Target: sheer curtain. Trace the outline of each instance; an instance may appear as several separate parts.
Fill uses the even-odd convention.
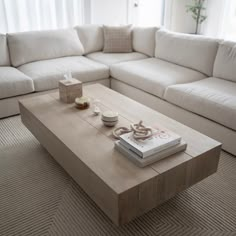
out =
[[[0,32],[3,33],[16,32],[34,30],[41,30],[71,27],[75,25],[83,23],[84,16],[83,15],[83,0],[0,0]]]
[[[231,40],[236,40],[236,1],[234,0],[208,0],[206,4],[207,14],[207,19],[203,25],[202,24],[201,33],[208,36],[210,36],[220,38]]]
[[[164,0],[163,3],[164,4],[163,11],[163,24],[165,28],[170,29],[171,29],[172,24],[173,8],[174,1],[172,0]]]

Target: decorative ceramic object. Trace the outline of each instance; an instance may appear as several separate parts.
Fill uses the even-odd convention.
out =
[[[116,125],[118,121],[118,113],[116,112],[110,111],[106,111],[102,114],[102,118],[101,118],[103,122],[104,125],[107,126],[111,127]]]
[[[98,116],[99,115],[101,111],[99,107],[95,105],[93,111],[94,115]]]
[[[151,128],[143,125],[143,121],[141,121],[137,124],[132,124],[130,125],[130,129],[125,127],[120,127],[116,128],[113,132],[113,136],[118,139],[120,138],[120,135],[127,133],[133,132],[133,135],[134,139],[139,140],[144,140],[149,138],[153,136],[153,132]]]
[[[71,74],[67,74],[66,76],[65,74],[65,78],[67,78],[67,79],[59,81],[59,90],[60,100],[66,103],[72,103],[74,102],[76,97],[81,97],[82,95],[82,82],[78,80],[71,77]]]
[[[97,116],[101,113],[101,110],[99,106],[100,102],[100,100],[95,99],[93,103],[93,114]]]
[[[79,97],[81,98],[76,98],[75,101],[76,107],[81,110],[87,109],[90,105],[90,99],[86,97]]]

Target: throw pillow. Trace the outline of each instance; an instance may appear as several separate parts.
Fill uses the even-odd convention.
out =
[[[104,47],[103,51],[106,53],[127,53],[132,52],[132,25],[128,25],[126,26],[103,26],[104,32]]]

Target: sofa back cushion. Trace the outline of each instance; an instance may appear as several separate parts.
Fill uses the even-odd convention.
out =
[[[10,64],[10,63],[8,48],[6,35],[4,35],[0,34],[0,66],[9,66]]]
[[[218,48],[219,40],[205,37],[206,36],[195,35],[191,35],[178,33],[170,32],[166,30],[159,30],[156,34],[156,44],[155,57],[177,64],[186,67],[196,70],[205,74],[212,77],[213,72],[213,68],[216,55]]]
[[[79,36],[79,38],[84,48],[84,53],[87,54],[94,52],[101,51],[102,51],[104,46],[104,40],[103,27],[99,25],[84,25],[82,26],[76,26],[75,28]]]
[[[155,39],[156,31],[159,29],[156,27],[134,27],[133,30],[132,34],[133,46],[133,50],[144,54],[148,56],[153,57],[155,53]]]
[[[73,29],[60,29],[62,30],[39,31],[26,32],[22,33],[8,34],[8,43],[10,52],[10,56],[12,64],[16,67],[30,62],[57,58],[69,56],[79,56],[83,54],[84,50],[76,31]]]
[[[232,81],[236,82],[236,44],[235,42],[225,41],[221,43],[220,43],[218,51],[216,57],[215,63],[214,65],[213,76],[216,77]]]

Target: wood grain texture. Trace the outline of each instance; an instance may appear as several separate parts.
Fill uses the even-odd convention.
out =
[[[74,103],[76,97],[82,97],[83,93],[82,86],[82,82],[76,79],[71,79],[69,80],[63,80],[59,81],[59,91],[60,99],[62,102],[69,103]]]
[[[20,106],[22,121],[26,126],[55,159],[75,180],[96,203],[110,218],[116,225],[121,225],[146,212],[172,197],[177,193],[185,189],[216,171],[218,164],[221,144],[179,123],[128,98],[100,85],[92,85],[84,87],[84,94],[92,99],[99,99],[101,103],[101,111],[112,110],[119,112],[119,125],[126,126],[141,119],[149,125],[161,124],[181,135],[188,144],[187,150],[160,161],[146,168],[139,168],[129,161],[114,149],[114,139],[112,135],[113,128],[109,128],[102,125],[101,118],[92,114],[92,107],[86,110],[77,110],[73,104],[65,104],[60,102],[58,93],[44,95],[20,101]]]

